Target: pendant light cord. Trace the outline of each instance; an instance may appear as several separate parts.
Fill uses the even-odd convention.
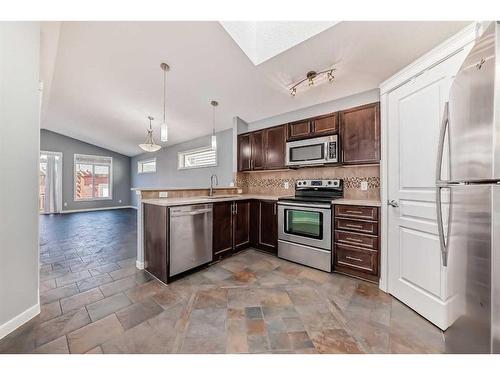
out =
[[[164,74],[163,81],[163,122],[165,125],[166,121],[166,70],[163,70],[163,76]]]
[[[215,135],[215,106],[213,106],[213,135]]]

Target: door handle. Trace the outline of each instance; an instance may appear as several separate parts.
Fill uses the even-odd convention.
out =
[[[393,207],[397,207],[395,208],[399,207],[399,205],[397,201],[395,200],[390,200],[386,203],[389,205]]]

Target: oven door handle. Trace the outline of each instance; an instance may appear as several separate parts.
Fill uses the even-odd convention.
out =
[[[282,206],[286,206],[301,207],[312,209],[318,208],[319,209],[331,209],[331,205],[323,204],[310,203],[306,204],[300,203],[286,202],[282,202],[278,201],[278,205]]]

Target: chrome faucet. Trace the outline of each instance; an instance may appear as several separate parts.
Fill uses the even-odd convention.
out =
[[[210,177],[210,183],[209,196],[213,196],[214,192],[213,190],[214,188],[214,179],[215,181],[215,186],[219,185],[218,184],[218,179],[216,174],[212,174]]]

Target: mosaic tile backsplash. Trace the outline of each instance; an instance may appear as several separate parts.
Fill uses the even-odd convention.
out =
[[[296,181],[302,179],[330,179],[339,178],[343,180],[344,184],[344,197],[351,199],[380,199],[380,174],[378,165],[371,165],[369,166],[331,167],[325,167],[303,168],[295,170],[289,170],[237,173],[236,178],[236,183],[237,187],[242,188],[245,193],[264,194],[291,195]],[[367,181],[369,188],[365,191],[361,190],[361,181]],[[289,189],[285,189],[285,182],[289,182]]]

